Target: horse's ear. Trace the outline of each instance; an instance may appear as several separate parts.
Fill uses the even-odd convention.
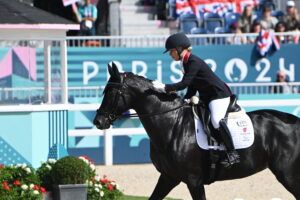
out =
[[[108,64],[108,69],[110,76],[113,76],[113,71],[112,67]]]
[[[118,79],[120,79],[120,74],[118,69],[115,63],[113,61],[112,64],[112,70],[113,74],[111,74],[112,76]]]

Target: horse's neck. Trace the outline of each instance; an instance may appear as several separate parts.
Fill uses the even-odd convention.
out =
[[[165,113],[178,107],[183,103],[178,99],[172,99],[168,101],[166,100],[162,101],[157,97],[153,95],[148,95],[150,96],[144,95],[137,95],[136,100],[135,99],[136,104],[134,107],[138,115],[143,116],[150,116],[159,115],[163,113]]]
[[[172,137],[173,131],[172,131],[177,122],[179,112],[179,109],[175,109],[182,104],[178,98],[174,101],[168,101],[164,102],[160,101],[157,97],[153,96],[148,96],[146,97],[139,97],[137,100],[138,104],[135,109],[137,113],[140,117],[140,119],[145,129],[151,140],[156,146],[161,147],[166,147],[170,141]]]

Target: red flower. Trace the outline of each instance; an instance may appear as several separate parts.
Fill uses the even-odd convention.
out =
[[[105,184],[109,182],[109,181],[106,177],[106,175],[104,175],[102,179],[100,179],[101,184]]]
[[[15,180],[13,183],[13,185],[18,186],[22,185],[20,184],[22,183],[18,180]]]
[[[10,190],[10,188],[7,182],[5,180],[2,184],[2,188],[5,190]]]
[[[34,185],[33,190],[39,190],[40,189],[38,185]]]
[[[4,165],[2,164],[0,164],[0,169],[4,168]]]
[[[108,184],[107,187],[109,191],[112,191],[114,189],[113,186],[114,185]]]
[[[40,187],[40,192],[42,193],[46,193],[46,189],[42,187]]]
[[[84,156],[80,156],[82,157],[89,161],[90,163],[94,164],[94,163],[92,159],[85,155]]]

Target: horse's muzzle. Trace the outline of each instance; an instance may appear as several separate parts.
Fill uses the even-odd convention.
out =
[[[109,120],[102,115],[96,115],[93,121],[93,123],[97,128],[101,130],[108,129],[110,126],[110,124]]]

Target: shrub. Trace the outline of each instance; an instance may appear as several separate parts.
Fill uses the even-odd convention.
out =
[[[85,156],[81,156],[78,158],[69,156],[61,159],[57,161],[51,159],[42,164],[40,168],[37,169],[38,176],[42,182],[41,185],[47,189],[47,191],[52,191],[52,184],[65,184],[84,183],[88,183],[88,200],[115,200],[120,199],[123,194],[119,189],[118,185],[114,181],[110,180],[105,176],[101,179],[96,177],[95,165],[93,163],[89,158]],[[81,180],[79,182],[79,176]]]
[[[43,194],[47,191],[39,185],[40,183],[39,179],[35,172],[33,168],[24,164],[16,164],[18,165],[6,166],[0,165],[0,194],[1,200],[12,200],[16,199],[21,200],[42,200]]]
[[[62,158],[55,163],[51,171],[51,177],[53,181],[53,183],[57,185],[68,184],[82,184],[86,183],[89,177],[89,168],[87,164],[82,160],[78,158],[70,156],[69,156]]]
[[[56,162],[56,160],[54,159],[48,159],[46,162],[42,163],[40,167],[38,168],[36,172],[38,176],[41,181],[41,186],[45,188],[46,188],[47,191],[52,191],[53,183],[53,181],[51,175],[51,171],[53,167]]]

